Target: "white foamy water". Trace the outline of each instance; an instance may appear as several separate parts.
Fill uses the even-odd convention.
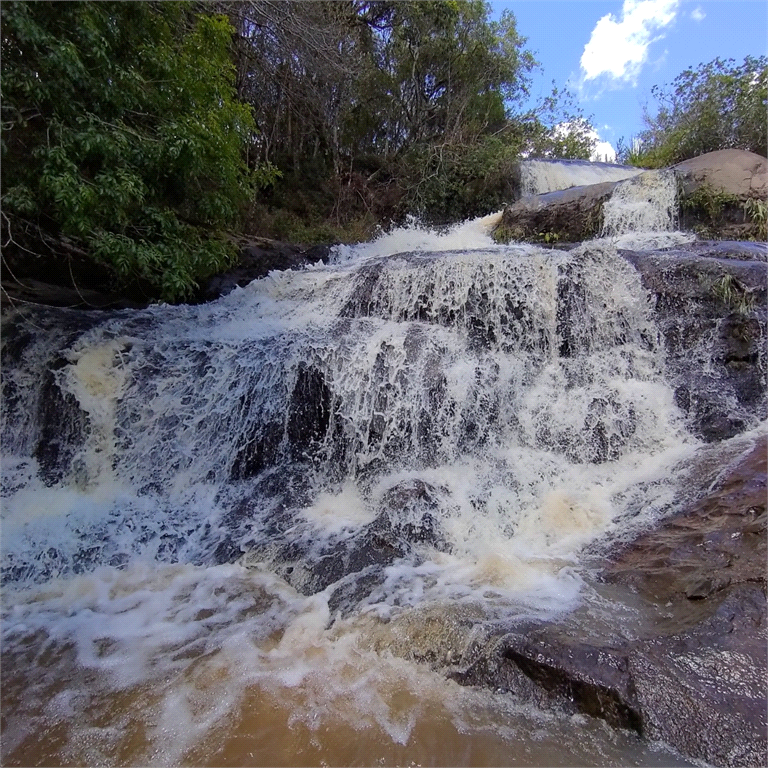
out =
[[[604,222],[601,234],[619,248],[647,250],[675,246],[695,241],[694,233],[676,231],[677,193],[677,181],[673,171],[647,171],[617,185],[603,209]]]
[[[30,336],[23,354],[4,358],[3,565],[4,760],[118,764],[481,763],[511,764],[661,762],[670,757],[596,721],[543,713],[508,698],[460,687],[409,659],[398,632],[414,617],[463,611],[476,623],[556,617],[589,598],[582,553],[595,540],[665,513],[677,490],[671,467],[696,450],[674,402],[650,305],[635,272],[606,240],[565,252],[491,243],[492,217],[438,233],[412,225],[364,245],[338,248],[331,265],[273,274],[206,306],[153,308],[91,317],[83,328],[76,312],[49,309],[9,318],[3,340],[22,331]],[[421,643],[457,658],[475,635],[447,632],[439,621],[424,624]],[[382,537],[395,552],[387,559],[365,559]]]
[[[579,161],[555,160],[528,160],[521,163],[521,183],[523,195],[536,195],[566,189],[573,187],[627,179],[642,173],[642,169],[614,164]]]
[[[382,233],[371,242],[355,245],[340,245],[334,247],[331,262],[340,264],[350,260],[359,261],[368,258],[375,259],[411,251],[428,252],[459,251],[495,246],[491,233],[503,213],[499,212],[438,229],[424,225],[417,219],[410,217],[406,225]]]

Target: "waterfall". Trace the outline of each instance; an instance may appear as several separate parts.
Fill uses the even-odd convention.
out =
[[[583,600],[582,552],[596,539],[663,514],[676,488],[669,468],[694,447],[674,400],[651,306],[637,274],[608,241],[587,243],[569,252],[491,243],[488,220],[432,234],[413,225],[361,246],[338,247],[330,264],[274,273],[205,306],[169,306],[87,315],[63,309],[18,309],[3,321],[3,660],[23,671],[6,686],[19,714],[6,736],[10,753],[52,723],[63,729],[58,760],[178,763],[225,742],[235,751],[244,711],[281,719],[280,729],[327,727],[345,734],[369,727],[394,761],[431,712],[458,732],[489,730],[480,716],[529,728],[535,713],[508,715],[501,704],[371,648],[389,621],[412,609],[454,604],[481,617],[509,621],[560,615]],[[88,705],[112,714],[108,728],[92,729]],[[558,721],[548,726],[554,745],[571,726]],[[585,737],[601,755],[604,736]],[[129,748],[130,733],[145,734]]]
[[[674,172],[669,170],[656,170],[645,172],[617,184],[610,197],[603,206],[603,223],[601,236],[610,239],[617,247],[646,249],[672,246],[694,241],[695,234],[677,231],[677,181]]]
[[[655,329],[634,270],[605,246],[592,245],[565,255],[523,246],[443,253],[415,252],[297,272],[274,273],[210,306],[157,308],[112,316],[71,340],[62,350],[52,346],[48,326],[58,324],[57,313],[24,328],[36,338],[5,378],[15,400],[15,410],[6,414],[3,437],[13,488],[27,478],[11,497],[5,512],[5,546],[14,574],[40,580],[90,566],[146,555],[203,562],[223,540],[246,553],[254,520],[265,526],[276,502],[266,476],[300,477],[304,488],[290,502],[295,515],[319,493],[338,494],[349,485],[374,512],[385,492],[407,476],[449,489],[441,514],[451,550],[475,559],[492,543],[525,550],[519,530],[547,515],[546,500],[558,488],[594,522],[581,538],[596,536],[617,512],[606,500],[593,504],[594,490],[640,454],[666,450],[683,440],[663,370]],[[54,527],[32,528],[28,506],[40,492],[59,499],[68,512]],[[233,498],[262,496],[261,511],[235,531],[225,523]],[[60,449],[51,457],[41,423],[50,397],[56,396]],[[43,392],[30,383],[46,381],[44,369],[53,355],[61,360]],[[124,535],[128,516],[145,535]],[[54,548],[56,565],[38,552]],[[472,488],[455,478],[472,476]],[[93,498],[104,499],[96,514]],[[478,511],[486,519],[477,531]]]
[[[650,171],[618,184],[604,207],[603,236],[615,236],[632,232],[665,232],[674,230],[677,194],[675,173],[671,171]]]
[[[642,169],[623,165],[572,160],[526,160],[521,163],[521,186],[523,196],[543,194],[572,187],[627,179],[642,173]]]

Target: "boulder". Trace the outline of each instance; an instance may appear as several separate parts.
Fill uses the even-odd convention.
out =
[[[678,179],[683,197],[689,197],[702,187],[708,187],[717,192],[726,194],[743,200],[750,198],[765,199],[768,195],[768,162],[765,157],[748,151],[737,149],[726,149],[702,155],[682,162],[672,167]]]
[[[613,726],[633,730],[644,737],[665,742],[688,757],[723,767],[766,765],[766,673],[765,594],[759,586],[746,583],[730,589],[710,615],[689,629],[671,634],[645,632],[645,636],[631,640],[617,638],[606,644],[581,638],[567,625],[527,625],[493,638],[467,668],[449,671],[449,676],[461,683],[490,687],[543,707],[600,718]]]
[[[768,161],[763,157],[754,153],[736,149],[726,149],[687,160],[672,167],[678,179],[680,204],[680,228],[694,231],[704,236],[728,239],[766,239],[766,199],[768,195]]]
[[[493,235],[499,242],[526,241],[555,245],[561,243],[574,243],[593,238],[599,234],[602,223],[602,207],[609,198],[618,182],[603,182],[596,184],[572,187],[566,190],[551,192],[522,199],[505,209]]]

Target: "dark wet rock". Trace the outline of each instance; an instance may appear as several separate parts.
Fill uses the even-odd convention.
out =
[[[618,182],[602,182],[597,184],[575,187],[560,191],[551,192],[522,199],[505,209],[494,234],[501,242],[520,241],[552,243],[575,243],[595,237],[600,231],[602,224],[602,207],[609,198]]]
[[[145,307],[159,298],[157,288],[139,279],[125,285],[108,264],[97,263],[87,252],[65,237],[52,237],[40,231],[26,235],[21,233],[3,251],[2,290],[0,294],[3,309],[23,306],[28,303],[89,310],[121,309]],[[297,245],[261,238],[243,239],[237,242],[239,257],[235,266],[204,281],[192,301],[198,303],[213,300],[268,274],[272,270],[297,269],[319,261],[327,261],[331,245]]]
[[[700,599],[709,597],[732,584],[755,583],[765,588],[768,551],[766,547],[766,484],[768,444],[764,436],[745,447],[736,441],[736,455],[730,455],[723,450],[713,452],[710,466],[701,461],[691,469],[687,493],[694,498],[683,506],[677,514],[665,519],[656,527],[614,552],[604,571],[604,579],[628,585],[648,599],[660,602],[685,598]],[[696,488],[707,489],[700,496],[696,498]]]
[[[405,481],[384,493],[377,517],[353,536],[337,542],[314,562],[304,560],[303,567],[312,571],[302,587],[295,585],[310,594],[319,591],[354,574],[362,574],[364,580],[353,578],[340,584],[330,599],[331,608],[336,609],[343,603],[349,605],[357,602],[368,594],[372,586],[380,582],[382,569],[400,558],[417,556],[416,548],[425,545],[445,550],[447,545],[440,531],[437,512],[440,505],[441,491],[422,481]]]
[[[400,558],[419,558],[419,549],[425,546],[445,550],[448,546],[439,524],[439,509],[444,503],[445,491],[419,480],[401,482],[384,493],[374,519],[356,530],[348,530],[327,538],[317,538],[312,526],[297,515],[297,509],[312,502],[310,492],[282,493],[282,503],[274,505],[255,540],[242,546],[229,543],[239,537],[230,534],[224,541],[218,543],[212,555],[212,562],[232,562],[247,552],[247,559],[268,561],[277,573],[303,594],[315,594],[330,587],[329,604],[332,616],[340,611],[345,615],[358,605],[384,579],[384,569]],[[264,516],[259,502],[244,500],[226,518],[225,527],[232,531],[243,528]],[[270,478],[279,485],[286,487],[291,484],[290,478],[277,472],[265,474],[264,483]]]
[[[597,602],[586,601],[575,611],[552,621],[495,620],[483,606],[445,605],[417,609],[395,618],[374,642],[399,655],[425,663],[463,684],[487,687],[541,707],[602,718],[614,726],[634,730],[646,738],[665,741],[686,756],[722,767],[766,765],[766,699],[768,695],[768,624],[766,616],[766,435],[753,435],[707,447],[678,469],[685,479],[674,513],[627,543],[603,542],[605,554],[595,560]]]
[[[317,366],[301,362],[296,367],[295,379],[283,419],[266,420],[257,413],[250,413],[252,407],[244,397],[241,403],[241,410],[252,424],[238,435],[230,475],[231,480],[242,480],[257,476],[262,472],[285,462],[299,462],[309,460],[317,462],[329,461],[340,469],[345,466],[346,442],[344,438],[344,426],[338,413],[338,400],[328,383],[324,374]]]
[[[491,687],[542,707],[554,707],[603,719],[614,726],[633,730],[650,739],[663,740],[687,756],[722,766],[751,766],[766,764],[766,671],[765,594],[759,586],[745,583],[731,589],[706,619],[687,631],[602,644],[570,636],[568,628],[555,625],[525,626],[493,638],[469,667],[448,673],[459,683]]]
[[[604,719],[613,726],[642,732],[642,720],[637,698],[629,671],[629,658],[624,650],[572,640],[551,627],[529,626],[494,638],[477,661],[466,670],[452,673],[452,678],[463,684],[480,685],[511,693],[540,707],[557,707],[568,712],[577,712]]]
[[[320,543],[313,539],[309,530],[302,536],[289,536],[264,546],[258,546],[253,552],[262,554],[267,561],[272,563],[276,572],[303,594],[309,595],[318,593],[333,585],[338,585],[329,600],[332,611],[355,604],[369,593],[370,589],[381,581],[383,568],[406,556],[410,549],[407,542],[395,532],[386,516],[380,516],[357,532],[339,536],[328,543]]]
[[[303,362],[299,364],[295,385],[290,400],[286,426],[286,435],[294,458],[299,459],[305,457],[324,439],[331,421],[331,406],[332,394],[320,370]]]
[[[280,447],[284,437],[284,424],[277,422],[256,423],[251,431],[240,435],[235,449],[230,478],[235,481],[244,480],[258,475],[267,469],[276,465],[280,458]]]
[[[6,450],[10,450],[22,437],[30,443],[29,452],[38,460],[41,478],[48,485],[53,485],[72,474],[74,460],[83,445],[89,425],[88,416],[79,406],[74,396],[62,389],[59,377],[69,363],[68,352],[80,336],[86,333],[103,318],[110,315],[49,307],[26,308],[5,314],[2,326],[2,376],[3,423],[2,442]],[[30,396],[30,381],[39,383]]]
[[[68,364],[66,360],[58,358],[43,375],[42,392],[37,420],[40,425],[39,439],[33,453],[39,464],[41,477],[47,485],[51,486],[61,481],[69,475],[72,469],[73,460],[82,447],[88,422],[87,416],[80,408],[76,399],[72,394],[62,391],[57,382],[55,372]]]
[[[713,243],[704,242],[666,250],[649,252],[621,250],[620,254],[638,269],[644,286],[651,292],[656,318],[667,355],[668,372],[676,393],[677,404],[687,413],[692,431],[708,442],[726,439],[742,432],[768,416],[766,397],[766,312],[768,273],[765,258],[768,248],[765,244]]]
[[[691,256],[707,257],[717,259],[729,259],[739,261],[759,261],[764,262],[768,261],[768,243],[757,241],[722,240],[713,240],[699,239],[685,245],[685,252]]]
[[[346,318],[371,316],[375,314],[375,293],[384,265],[383,261],[364,266],[358,273],[355,286],[350,298],[340,312],[340,317]]]
[[[256,279],[264,277],[274,270],[297,269],[321,261],[328,261],[331,245],[296,245],[262,238],[247,240],[242,240],[239,244],[239,255],[237,265],[212,277],[202,285],[197,297],[198,301],[210,301],[229,293],[237,287],[243,287]]]
[[[440,529],[440,511],[444,504],[443,500],[447,491],[438,489],[418,479],[402,482],[385,492],[382,498],[380,518],[385,517],[391,531],[399,540],[415,544],[423,544],[445,551],[448,545]]]
[[[742,584],[728,590],[712,615],[687,632],[634,643],[628,654],[629,672],[634,685],[643,722],[643,732],[650,738],[664,740],[685,754],[717,765],[732,766],[766,765],[766,704],[767,686],[765,593],[758,585]]]
[[[58,285],[30,278],[21,278],[17,281],[5,279],[2,284],[2,297],[3,307],[19,307],[29,303],[85,310],[93,310],[139,308],[147,305],[147,300],[142,301],[119,292],[105,290],[101,291],[75,286]]]

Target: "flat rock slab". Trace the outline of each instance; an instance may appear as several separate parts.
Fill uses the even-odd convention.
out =
[[[766,668],[765,595],[758,586],[744,585],[731,591],[711,617],[685,632],[630,641],[617,639],[611,644],[592,642],[573,636],[567,626],[550,625],[521,627],[493,639],[472,664],[449,675],[459,683],[485,686],[511,693],[540,707],[555,707],[566,712],[577,712],[604,719],[613,726],[632,730],[649,739],[662,740],[689,757],[724,766],[754,766],[766,764]]]
[[[691,472],[698,475],[698,485],[709,490],[686,506],[680,513],[662,521],[656,528],[641,535],[630,544],[613,553],[603,572],[604,580],[626,584],[648,599],[663,602],[678,599],[703,600],[733,584],[754,583],[766,588],[766,482],[768,445],[763,435],[741,453],[731,457],[721,451],[713,452],[724,464],[691,468]]]

